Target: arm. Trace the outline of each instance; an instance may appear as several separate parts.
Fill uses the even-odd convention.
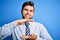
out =
[[[15,21],[15,25],[20,25],[26,22],[30,22],[28,21],[33,22],[35,22],[31,19],[20,19],[22,20],[17,20]]]
[[[6,24],[1,27],[0,28],[0,39],[3,39],[10,35],[11,35],[11,27],[15,26],[14,25],[13,21],[12,23]]]
[[[41,33],[40,31],[40,36],[37,37],[37,40],[53,40],[46,29],[42,24],[40,24],[38,25],[42,27],[40,27]]]

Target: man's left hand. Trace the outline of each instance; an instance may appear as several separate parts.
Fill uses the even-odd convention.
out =
[[[30,35],[29,39],[34,40],[38,39],[37,38],[37,35],[33,33],[33,34]]]

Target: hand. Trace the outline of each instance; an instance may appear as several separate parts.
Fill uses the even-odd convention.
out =
[[[30,35],[29,39],[34,40],[36,40],[37,36],[38,35],[35,35],[34,33]]]
[[[21,35],[20,38],[22,38],[24,40],[24,39],[28,39],[29,37],[30,36]]]
[[[24,24],[22,23],[29,22],[35,22],[31,19],[23,19],[15,21],[15,25]]]
[[[38,35],[32,34],[28,36],[22,35],[19,37],[22,38],[24,40],[24,39],[35,40],[36,40],[37,36]]]

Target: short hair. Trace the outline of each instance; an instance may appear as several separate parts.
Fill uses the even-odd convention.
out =
[[[23,2],[22,9],[23,11],[24,7],[28,5],[33,7],[34,9],[34,3],[32,1],[28,1],[24,3]]]

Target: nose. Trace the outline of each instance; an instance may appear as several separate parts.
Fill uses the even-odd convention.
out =
[[[28,14],[31,12],[28,10],[27,13]]]

